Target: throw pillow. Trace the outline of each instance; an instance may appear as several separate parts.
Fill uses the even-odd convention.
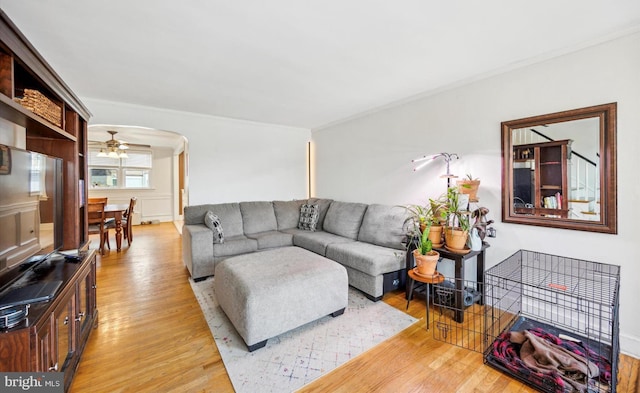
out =
[[[315,231],[318,220],[319,214],[319,208],[317,204],[312,205],[310,204],[302,204],[300,210],[300,216],[298,226],[299,230],[300,229],[311,231]]]
[[[216,216],[212,211],[208,211],[205,215],[204,221],[205,225],[213,231],[214,238],[213,241],[215,243],[224,243],[224,237],[222,225],[220,220],[218,216]]]

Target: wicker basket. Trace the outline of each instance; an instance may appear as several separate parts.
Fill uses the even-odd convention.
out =
[[[62,124],[62,108],[54,103],[39,91],[31,89],[24,89],[24,94],[23,98],[14,98],[14,100],[27,109],[40,116],[46,120],[61,128]]]

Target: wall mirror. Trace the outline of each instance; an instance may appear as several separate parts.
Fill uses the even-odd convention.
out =
[[[617,230],[616,118],[617,114],[617,103],[595,106],[502,122],[502,198],[503,222],[616,234]]]

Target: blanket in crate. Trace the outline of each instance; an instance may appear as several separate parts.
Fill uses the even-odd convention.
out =
[[[611,365],[609,361],[582,343],[562,339],[539,328],[534,328],[527,330],[506,332],[500,335],[493,343],[492,352],[493,358],[511,372],[535,385],[548,389],[552,386],[554,391],[559,393],[596,391],[601,392],[607,391],[611,381]]]

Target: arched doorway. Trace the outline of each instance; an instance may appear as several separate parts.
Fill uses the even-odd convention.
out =
[[[183,208],[188,202],[188,140],[179,133],[145,127],[107,124],[95,124],[88,127],[87,137],[88,141],[89,197],[108,197],[110,203],[126,203],[133,195],[138,198],[133,223],[154,222],[182,221]]]

